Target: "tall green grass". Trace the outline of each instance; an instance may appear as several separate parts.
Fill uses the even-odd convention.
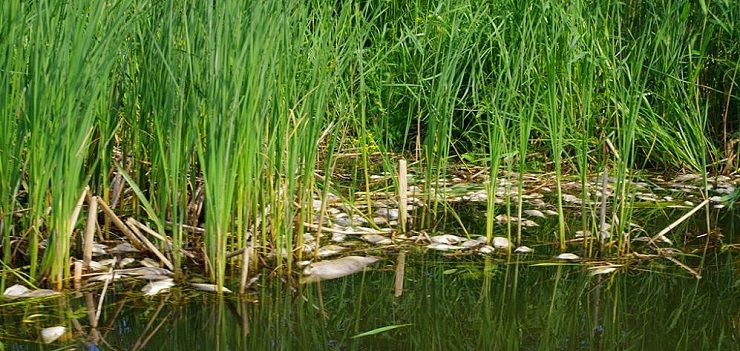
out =
[[[324,170],[335,170],[336,161],[320,153],[359,149],[356,187],[371,191],[370,174],[380,168],[392,173],[392,153],[409,153],[428,190],[436,189],[457,156],[483,154],[490,172],[490,195],[494,193],[498,168],[519,172],[517,201],[507,201],[506,212],[522,214],[523,172],[552,171],[556,174],[555,198],[561,219],[553,239],[564,251],[573,231],[568,225],[559,184],[574,175],[581,181],[583,198],[596,199],[585,187],[587,178],[608,168],[617,181],[606,218],[611,224],[611,238],[622,250],[631,215],[630,170],[645,168],[715,172],[723,165],[720,140],[730,142],[740,131],[728,118],[740,109],[736,75],[740,58],[740,9],[721,2],[694,3],[689,1],[568,3],[526,1],[433,3],[421,1],[396,3],[316,0],[273,2],[210,1],[197,6],[180,0],[163,1],[125,0],[120,1],[3,3],[0,24],[1,101],[0,142],[0,212],[4,262],[10,265],[13,239],[27,254],[16,261],[28,265],[33,279],[48,278],[58,286],[68,276],[70,240],[79,227],[71,215],[84,187],[108,200],[111,177],[124,170],[141,191],[118,204],[121,215],[145,216],[156,231],[170,238],[176,270],[183,265],[180,248],[205,248],[211,278],[221,286],[228,272],[226,253],[252,244],[264,255],[277,252],[269,264],[290,267],[304,236],[303,222],[314,220],[313,198],[333,186],[331,173],[317,185],[315,174],[319,159]],[[199,221],[187,208],[201,183],[205,189],[205,235],[187,234],[181,225]],[[447,208],[436,191],[427,191],[428,210],[416,224],[427,229],[437,223],[433,215]],[[584,228],[599,229],[597,206],[586,205],[581,212]],[[494,216],[500,211],[491,196],[487,236],[494,232]],[[614,143],[614,155],[600,151],[606,140]],[[372,151],[384,153],[381,165],[373,165]]]
[[[0,106],[0,152],[0,207],[0,237],[2,241],[2,275],[0,279],[0,288],[4,291],[9,269],[12,265],[11,258],[11,245],[16,207],[15,199],[18,193],[20,178],[21,146],[22,141],[18,126],[18,119],[21,112],[20,98],[22,94],[23,68],[23,61],[15,58],[19,55],[23,55],[21,28],[14,23],[21,21],[22,16],[18,13],[20,4],[13,2],[7,2],[2,5],[3,20],[0,21],[0,37],[4,38],[4,45],[0,46]]]
[[[17,64],[24,64],[23,69],[16,73],[22,76],[19,86],[23,91],[11,105],[17,110],[16,119],[24,146],[20,154],[13,157],[23,157],[24,187],[28,192],[31,213],[25,237],[29,244],[31,278],[40,272],[59,288],[69,273],[70,238],[76,225],[73,214],[75,206],[89,180],[89,170],[98,160],[88,158],[88,148],[94,136],[96,116],[101,111],[109,112],[111,95],[110,84],[111,70],[119,54],[118,49],[126,35],[135,9],[120,3],[73,1],[61,5],[38,2],[22,5],[12,14],[18,16],[19,24],[28,26],[14,57]],[[48,239],[43,256],[38,255],[42,237]]]

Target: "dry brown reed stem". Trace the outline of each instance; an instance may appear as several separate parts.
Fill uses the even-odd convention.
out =
[[[205,229],[200,227],[183,224],[177,224],[173,222],[169,221],[165,221],[165,224],[169,225],[175,227],[173,226],[179,225],[183,229],[189,231],[193,233],[198,233],[200,234],[205,233]]]
[[[96,310],[96,305],[94,299],[93,293],[89,292],[84,294],[85,298],[85,302],[87,313],[87,317],[91,328],[97,328],[98,325],[95,317],[97,313]]]
[[[172,248],[171,244],[170,239],[162,236],[158,233],[139,221],[132,217],[127,220],[129,224],[133,224],[140,229],[160,240],[164,246],[167,253],[171,255],[172,253]]]
[[[97,197],[97,201],[103,211],[106,215],[113,223],[129,240],[132,245],[142,252],[146,252],[147,250],[134,234],[120,219],[111,209],[105,202],[101,197]]]
[[[70,322],[71,322],[75,330],[78,335],[84,335],[85,331],[83,328],[83,327],[79,321],[75,318],[70,318]],[[72,316],[73,312],[71,309],[67,309],[67,312],[71,314]]]
[[[668,226],[649,239],[648,244],[652,244],[656,240],[660,238],[664,238],[665,240],[664,235],[674,228],[687,219],[703,207],[709,203],[709,199],[706,199],[698,205],[684,215],[680,218],[672,223]]]
[[[75,261],[74,264],[74,269],[73,284],[75,289],[80,289],[81,287],[81,279],[83,267],[83,263],[80,261]]]
[[[405,159],[399,159],[399,176],[398,180],[399,194],[399,221],[401,233],[406,233],[407,215],[408,194],[407,193],[408,188],[407,173],[407,163]]]
[[[245,250],[245,248],[241,248],[228,253],[227,253],[225,257],[227,260],[237,256],[243,254]]]
[[[240,282],[239,293],[244,294],[245,293],[248,277],[249,266],[250,256],[250,251],[251,251],[249,247],[244,247],[242,257],[242,266],[240,278]]]
[[[153,324],[158,318],[160,313],[165,305],[165,300],[162,300],[159,305],[157,309],[150,319],[146,326],[144,330],[140,335],[139,339],[135,343],[131,350],[133,351],[138,350],[144,349],[151,337],[156,334],[168,319],[168,318],[173,312],[169,312],[160,322],[154,329],[150,331]]]
[[[608,195],[607,189],[608,177],[608,167],[605,161],[604,169],[602,173],[602,179],[601,200],[599,216],[599,225],[598,230],[599,240],[602,245],[607,241],[609,236],[609,232],[606,226],[607,199]]]
[[[119,201],[120,197],[123,192],[124,180],[120,173],[118,171],[111,182],[110,189],[111,207],[116,208]]]
[[[394,297],[400,297],[403,292],[405,269],[405,251],[401,251],[398,255],[394,285]]]
[[[149,251],[153,252],[160,260],[164,264],[172,271],[174,271],[174,267],[170,260],[168,260],[156,246],[152,242],[148,240],[144,234],[140,232],[136,224],[136,220],[132,218],[128,218],[127,221],[131,229],[141,242],[143,242]]]
[[[97,196],[88,196],[87,200],[88,202],[88,213],[86,229],[84,236],[82,269],[88,270],[92,257],[93,245],[94,237],[97,226]]]
[[[680,267],[687,271],[691,274],[695,276],[696,279],[701,279],[702,277],[698,272],[682,263],[674,258],[672,257],[667,255],[663,255],[663,257],[674,263]]]

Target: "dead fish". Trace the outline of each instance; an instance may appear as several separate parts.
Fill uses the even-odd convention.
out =
[[[529,216],[533,217],[544,218],[546,217],[544,213],[538,210],[532,209],[528,210],[524,210],[523,213],[527,214]]]
[[[361,236],[361,239],[372,244],[381,245],[385,245],[393,243],[390,239],[384,236],[377,234],[366,234]]]
[[[428,249],[431,249],[439,251],[448,251],[465,249],[467,247],[460,247],[448,244],[440,243],[432,243],[427,246]]]
[[[496,250],[491,246],[487,245],[483,245],[485,246],[480,247],[478,251],[479,253],[484,255],[493,253]]]
[[[590,270],[589,275],[593,276],[603,274],[608,274],[613,272],[617,270],[622,265],[608,265],[604,266],[600,266],[590,267],[588,269]]]
[[[347,248],[337,245],[331,245],[331,244],[319,248],[318,251],[318,256],[319,258],[323,258],[333,256],[338,254],[345,250]]]
[[[175,285],[173,279],[166,279],[164,280],[153,281],[147,284],[142,288],[142,292],[147,296],[152,296],[157,294],[168,290]]]
[[[379,208],[373,213],[375,217],[380,217],[384,218],[388,220],[395,220],[399,218],[399,209],[389,208],[385,207],[387,208]]]
[[[42,329],[40,333],[42,341],[47,344],[51,343],[55,341],[65,334],[67,328],[63,326],[55,326],[53,327],[49,327]]]
[[[31,290],[24,286],[19,284],[16,284],[4,290],[3,297],[9,299],[28,298],[45,297],[49,296],[60,295],[60,293],[52,290],[46,289]]]
[[[505,250],[510,248],[511,245],[509,240],[504,237],[500,237],[496,236],[498,237],[493,237],[492,244],[492,246],[496,249],[501,249]]]
[[[565,260],[577,260],[581,258],[577,255],[570,253],[562,253],[555,257],[556,259]]]
[[[429,240],[433,243],[443,244],[454,245],[467,240],[463,238],[455,235],[447,234],[442,234],[444,235],[431,236]]]
[[[367,266],[378,261],[379,258],[371,256],[366,257],[358,256],[347,256],[338,259],[315,262],[306,267],[303,272],[304,276],[301,280],[302,283],[309,283],[338,278],[342,277],[361,271]]]
[[[198,283],[190,283],[190,285],[197,289],[197,290],[209,292],[217,292],[218,290],[218,286],[214,284]],[[230,293],[233,292],[229,289],[225,287],[221,287],[221,291],[224,293]]]
[[[126,253],[136,253],[140,251],[131,244],[127,242],[124,242],[109,250],[110,253],[119,253],[117,254]]]

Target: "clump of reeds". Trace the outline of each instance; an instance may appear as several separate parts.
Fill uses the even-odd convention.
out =
[[[227,268],[227,252],[250,246],[277,253],[272,264],[291,267],[293,249],[301,244],[304,221],[311,218],[314,194],[326,194],[333,185],[330,173],[318,185],[314,174],[320,161],[325,172],[334,169],[333,152],[351,144],[359,150],[364,191],[369,191],[370,152],[408,152],[428,187],[435,188],[453,156],[478,155],[493,178],[501,165],[512,171],[554,171],[558,181],[574,172],[582,178],[609,169],[618,181],[607,215],[599,216],[596,207],[583,207],[583,228],[597,229],[608,220],[619,244],[631,214],[630,170],[639,167],[689,169],[706,174],[733,162],[732,148],[722,148],[716,139],[730,145],[740,132],[730,118],[738,110],[737,81],[740,53],[737,26],[740,8],[723,3],[661,2],[535,2],[382,3],[319,0],[278,2],[211,1],[198,6],[182,1],[71,1],[59,3],[5,1],[2,6],[0,61],[0,225],[4,264],[27,264],[31,279],[49,278],[58,288],[68,278],[72,238],[83,228],[79,205],[85,186],[121,214],[145,217],[160,236],[171,238],[175,270],[185,263],[180,248],[203,244],[212,278],[222,286]],[[555,239],[564,249],[570,234],[562,203],[558,202],[559,223]],[[183,225],[198,224],[204,206],[205,234],[191,234]],[[438,213],[439,197],[429,192],[430,214]],[[537,152],[545,163],[533,163],[530,153]],[[382,165],[391,173],[395,164],[386,158]],[[416,225],[435,223],[424,216]],[[601,152],[606,142],[613,144],[613,150]],[[490,222],[486,235],[491,238],[494,222]],[[491,201],[489,218],[498,210]],[[12,254],[20,247],[25,255]]]

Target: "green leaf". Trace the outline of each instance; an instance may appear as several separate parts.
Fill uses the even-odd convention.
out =
[[[377,328],[357,335],[350,337],[353,338],[357,338],[374,335],[382,333],[391,330],[399,328],[406,327],[413,325],[414,324],[402,324],[398,325],[393,325]]]

